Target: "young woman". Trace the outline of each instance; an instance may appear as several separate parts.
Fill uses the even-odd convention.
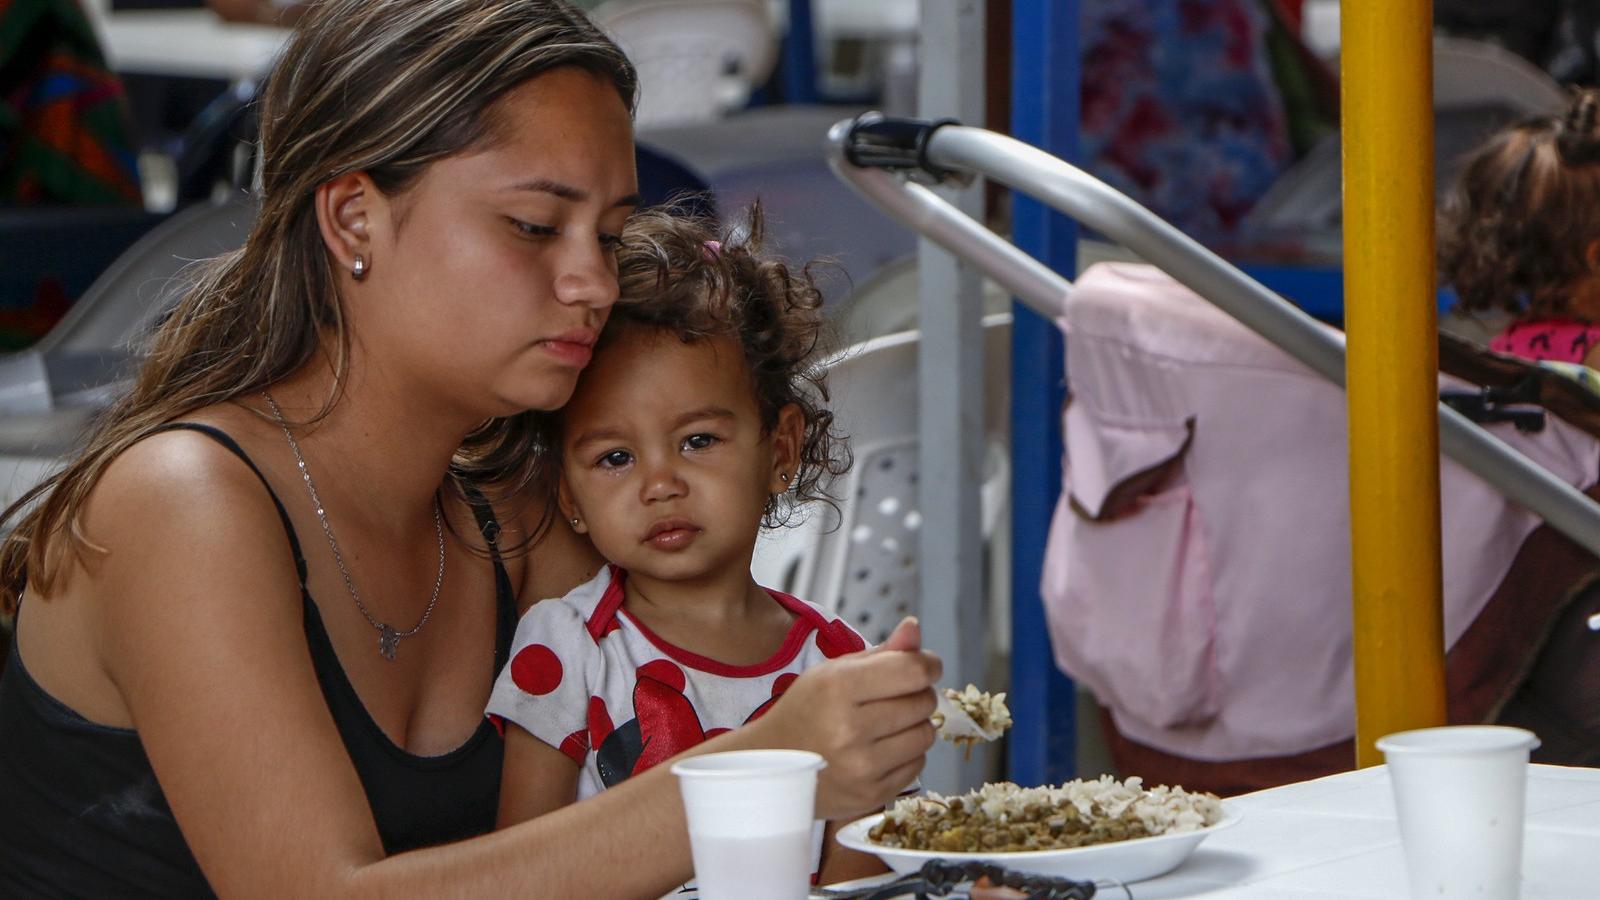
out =
[[[286,48],[262,102],[262,212],[244,249],[210,263],[156,335],[134,389],[101,420],[82,455],[43,488],[0,549],[0,600],[16,611],[17,644],[0,685],[0,893],[7,896],[472,897],[510,891],[539,896],[655,896],[691,874],[677,786],[662,766],[596,798],[492,835],[502,748],[481,715],[521,607],[565,592],[597,572],[600,557],[530,490],[544,464],[532,418],[566,403],[616,295],[616,239],[636,202],[629,113],[635,76],[620,52],[568,6],[551,0],[328,0],[313,7]],[[879,651],[843,657],[804,673],[766,716],[693,752],[764,746],[812,748],[830,759],[819,789],[819,816],[842,817],[888,799],[920,770],[939,667],[908,624]]]

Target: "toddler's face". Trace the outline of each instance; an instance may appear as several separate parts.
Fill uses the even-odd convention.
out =
[[[603,345],[582,377],[573,398],[563,411],[563,510],[609,560],[638,575],[669,581],[693,581],[748,568],[768,496],[786,487],[780,473],[791,473],[794,441],[784,436],[798,426],[797,414],[789,409],[773,432],[764,435],[752,383],[738,343],[727,337],[713,337],[686,344],[674,335],[632,326]]]

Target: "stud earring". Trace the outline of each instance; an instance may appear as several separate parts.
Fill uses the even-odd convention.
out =
[[[367,270],[367,266],[363,256],[357,254],[354,258],[352,268],[352,276],[355,280],[360,281],[365,277]]]
[[[571,524],[575,529],[579,524],[579,518],[574,517],[569,520]]]
[[[780,478],[783,482],[788,483],[789,479],[789,475],[786,473],[780,472]]]

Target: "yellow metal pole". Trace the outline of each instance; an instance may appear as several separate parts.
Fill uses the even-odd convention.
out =
[[[1350,468],[1357,765],[1382,763],[1373,741],[1394,731],[1446,723],[1440,550],[1437,403],[1437,325],[1435,308],[1431,0],[1347,0],[1341,4],[1341,54],[1347,362]]]

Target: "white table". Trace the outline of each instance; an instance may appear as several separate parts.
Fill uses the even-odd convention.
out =
[[[1209,837],[1183,866],[1169,875],[1131,886],[1134,899],[1203,898],[1207,900],[1407,900],[1404,864],[1386,767],[1382,766],[1260,792],[1227,801],[1245,813],[1239,825]],[[1600,896],[1600,770],[1533,765],[1530,769],[1521,900],[1592,900]],[[1123,893],[1108,889],[1099,896],[1115,900]]]
[[[1405,872],[1387,770],[1382,766],[1256,793],[1230,801],[1245,813],[1240,825],[1207,839],[1185,865],[1166,877],[1134,887],[1139,900],[1198,897],[1208,900],[1333,900],[1337,898],[1388,898],[1406,900]],[[1590,900],[1600,896],[1600,770],[1534,766],[1530,767],[1521,900]]]
[[[290,33],[274,26],[222,22],[210,9],[181,9],[177,10],[143,10],[111,13],[101,20],[100,29],[111,67],[118,72],[211,78],[232,81],[263,76]]]

